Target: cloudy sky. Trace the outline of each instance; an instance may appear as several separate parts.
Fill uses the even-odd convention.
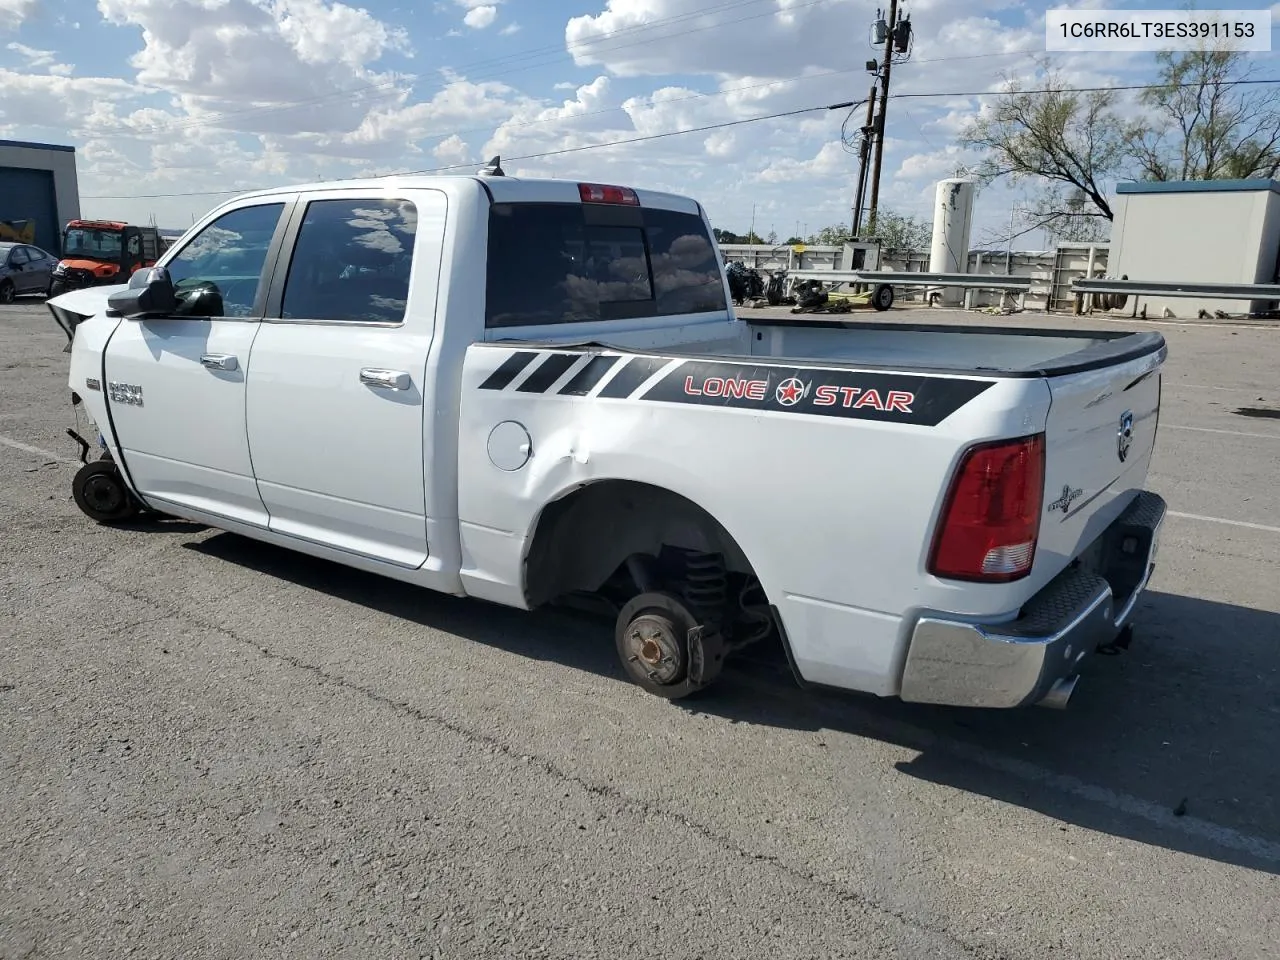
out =
[[[283,183],[464,165],[467,173],[495,153],[511,158],[695,128],[866,97],[870,26],[877,12],[873,0],[366,0],[349,4],[324,0],[0,0],[0,138],[72,144],[77,148],[83,212],[179,227],[234,192]],[[754,216],[757,232],[787,234],[849,219],[857,160],[839,141],[844,111],[825,111],[505,164],[508,174],[572,177],[692,193],[704,202],[715,225],[744,232]],[[952,175],[965,158],[954,146],[955,134],[1006,76],[1033,77],[1035,55],[1044,50],[1044,3],[1009,0],[918,0],[904,4],[917,31],[910,62],[894,70],[892,93],[921,95],[890,102],[881,205],[899,212],[928,215],[936,179]],[[1149,54],[1094,54],[1055,56],[1081,85],[1145,82],[1152,76]],[[1007,222],[1014,197],[994,188],[978,198],[978,225]],[[1126,7],[1177,7],[1177,3],[1126,3]]]

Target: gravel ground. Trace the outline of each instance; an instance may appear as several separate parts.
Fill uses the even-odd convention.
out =
[[[0,958],[559,957],[1247,958],[1275,957],[1280,934],[1280,542],[1280,330],[1273,325],[1155,324],[1171,343],[1153,485],[1171,504],[1159,568],[1129,653],[1092,660],[1067,712],[976,713],[801,691],[767,656],[739,666],[697,707],[666,704],[623,681],[607,626],[559,613],[528,614],[425,592],[180,521],[97,528],[74,508],[64,339],[37,300],[0,311]],[[892,319],[1082,327],[1111,322],[1057,317],[977,318],[950,311],[892,311]]]

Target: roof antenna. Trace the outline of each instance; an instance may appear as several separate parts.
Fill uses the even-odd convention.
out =
[[[505,174],[500,164],[500,156],[495,155],[481,171],[479,172],[481,176],[504,177]]]

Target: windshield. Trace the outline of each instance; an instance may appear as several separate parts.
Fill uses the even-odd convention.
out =
[[[117,230],[86,228],[68,228],[64,241],[63,258],[80,257],[111,261],[119,261],[121,250],[122,232]]]

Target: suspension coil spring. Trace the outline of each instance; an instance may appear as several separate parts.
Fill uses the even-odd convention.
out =
[[[728,575],[723,555],[688,551],[685,556],[683,592],[687,601],[705,620],[717,622],[722,618],[728,605]]]

